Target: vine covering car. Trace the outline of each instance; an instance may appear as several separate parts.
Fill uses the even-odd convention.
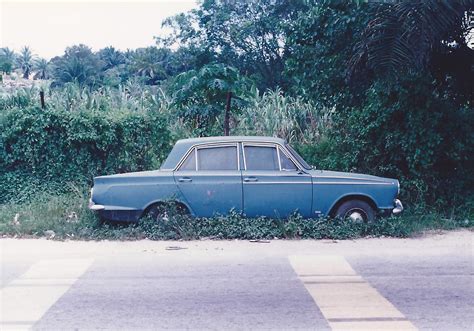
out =
[[[239,212],[248,217],[265,216],[275,218],[285,218],[296,212],[307,218],[327,216],[335,216],[356,221],[373,221],[378,214],[398,214],[404,209],[397,197],[399,190],[399,180],[368,175],[312,169],[293,148],[282,139],[271,137],[261,137],[231,136],[188,139],[178,141],[159,170],[128,173],[95,177],[88,208],[98,212],[103,219],[121,221],[137,221],[141,216],[150,215],[157,217],[162,215],[165,205],[172,202],[179,207],[180,212],[187,213],[195,217],[210,217],[217,214],[224,215],[233,210]]]

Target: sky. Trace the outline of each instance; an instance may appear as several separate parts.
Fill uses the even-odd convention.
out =
[[[155,45],[154,36],[164,35],[166,31],[160,25],[165,18],[197,7],[196,0],[159,0],[121,1],[103,0],[99,1],[69,0],[0,0],[0,47],[8,47],[18,52],[23,46],[30,46],[34,54],[47,59],[64,53],[66,47],[81,43],[89,46],[95,51],[108,46],[123,50]]]

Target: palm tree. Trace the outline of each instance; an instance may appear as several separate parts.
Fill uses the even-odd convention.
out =
[[[212,124],[220,112],[224,109],[224,134],[229,136],[230,128],[231,104],[237,106],[243,102],[243,100],[250,90],[251,82],[245,77],[240,75],[237,69],[223,64],[209,64],[198,70],[190,70],[175,76],[173,84],[174,95],[175,104],[186,111],[183,112],[184,116],[194,121],[196,127]]]
[[[97,55],[93,53],[89,47],[82,45],[75,45],[67,48],[64,55],[62,56],[51,59],[52,74],[54,79],[54,85],[62,85],[69,82],[77,83],[82,86],[86,85],[93,86],[100,80],[101,68],[100,61]]]
[[[17,58],[18,67],[22,70],[23,74],[23,78],[28,79],[31,71],[33,67],[34,60],[34,56],[31,50],[28,46],[26,46],[21,49],[20,53]]]
[[[99,58],[103,61],[104,69],[106,70],[117,66],[121,64],[125,63],[125,58],[121,51],[115,49],[115,48],[110,46],[100,50],[97,54],[98,54]]]
[[[166,79],[174,73],[172,66],[172,51],[168,49],[151,46],[151,47],[137,49],[131,58],[130,65],[131,70],[146,80],[147,84],[155,84],[158,82]]]
[[[473,0],[440,1],[430,0],[408,0],[402,1],[398,0],[391,3],[374,4],[375,14],[374,18],[369,22],[361,40],[357,45],[350,63],[349,72],[353,73],[364,67],[367,67],[381,73],[395,73],[400,72],[404,69],[422,69],[428,66],[435,50],[442,48],[466,47],[474,29],[471,22],[474,18],[473,5]]]
[[[7,47],[0,49],[0,71],[5,73],[8,74],[14,69],[14,65],[16,56],[13,50],[11,50]]]
[[[49,63],[46,59],[40,58],[41,59],[37,59],[34,64],[34,70],[36,70],[36,72],[34,76],[34,79],[48,79],[49,77]]]

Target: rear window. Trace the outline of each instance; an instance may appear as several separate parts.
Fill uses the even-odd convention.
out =
[[[200,148],[197,150],[198,158],[198,171],[219,170],[238,170],[237,153],[237,146],[224,146],[222,147],[218,147]]]
[[[195,149],[193,149],[182,164],[180,168],[179,167],[179,171],[195,171],[196,169],[196,168]]]

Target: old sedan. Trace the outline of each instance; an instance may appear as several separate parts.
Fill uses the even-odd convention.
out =
[[[285,218],[296,212],[307,218],[327,216],[335,216],[358,221],[373,221],[378,213],[397,214],[403,210],[402,204],[397,198],[399,191],[399,182],[395,179],[385,178],[361,174],[338,172],[312,169],[293,148],[282,139],[271,137],[216,137],[179,140],[159,170],[95,177],[89,207],[98,212],[101,217],[108,220],[135,221],[145,215],[161,215],[164,205],[172,201],[178,206],[180,211],[196,217],[210,217],[217,214],[226,215],[231,209],[250,217],[264,216],[278,218]]]

